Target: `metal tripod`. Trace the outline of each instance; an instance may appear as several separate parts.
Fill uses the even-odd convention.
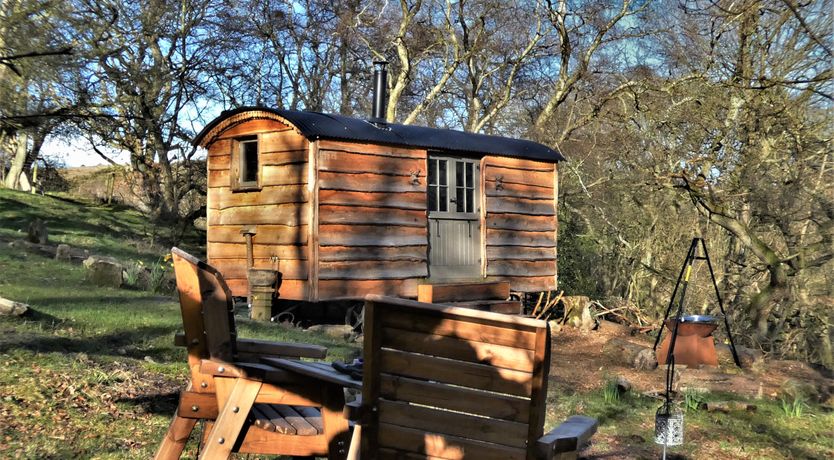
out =
[[[666,364],[674,366],[673,357],[679,324],[683,313],[684,301],[694,260],[705,260],[709,269],[711,279],[727,333],[733,358],[736,366],[741,367],[741,365],[730,329],[729,321],[725,312],[722,300],[704,239],[696,236],[692,241],[678,278],[662,323],[652,349],[656,351],[664,327],[675,302],[676,296],[680,288],[681,293],[679,298],[675,326],[673,330]],[[703,252],[703,256],[698,255],[699,245]]]

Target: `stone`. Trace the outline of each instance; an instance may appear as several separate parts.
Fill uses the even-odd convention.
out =
[[[613,337],[606,342],[602,350],[621,362],[638,370],[654,370],[658,365],[654,351],[650,348],[644,346],[618,337]]]
[[[206,231],[207,229],[207,218],[205,217],[199,217],[195,219],[194,218],[193,224],[195,228],[199,230]]]
[[[621,375],[616,378],[616,382],[618,391],[621,395],[632,390],[632,386],[631,382]]]
[[[564,296],[559,302],[563,309],[565,318],[563,322],[584,331],[591,331],[595,326],[595,322],[590,310],[591,301],[589,297],[585,296]]]
[[[331,325],[326,324],[322,325],[314,325],[305,330],[312,332],[317,332],[334,338],[349,339],[353,332],[353,328],[348,325]]]
[[[656,358],[656,354],[650,349],[646,348],[646,349],[639,351],[637,355],[634,358],[632,364],[635,369],[640,370],[652,370],[657,368],[658,364]]]
[[[87,280],[93,284],[99,286],[113,287],[117,288],[121,286],[123,282],[123,276],[124,266],[115,259],[109,257],[97,256],[91,256],[82,262],[87,271]]]
[[[62,260],[67,261],[71,260],[72,255],[70,246],[66,244],[59,244],[56,249],[55,260]]]
[[[0,315],[18,316],[22,316],[28,311],[29,307],[28,305],[23,303],[14,301],[0,297]]]
[[[36,217],[28,226],[27,239],[30,242],[40,244],[48,244],[48,233],[47,228],[44,221]]]

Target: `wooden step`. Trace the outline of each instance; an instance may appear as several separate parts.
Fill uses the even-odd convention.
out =
[[[476,310],[515,315],[522,314],[522,302],[518,301],[502,300],[476,300],[478,301],[458,302],[451,302],[447,304],[458,307],[470,308]]]
[[[423,284],[418,286],[418,301],[422,302],[431,303],[468,302],[486,300],[499,300],[503,301],[508,299],[510,294],[510,284],[507,282],[484,282],[480,283],[461,283],[439,284]]]

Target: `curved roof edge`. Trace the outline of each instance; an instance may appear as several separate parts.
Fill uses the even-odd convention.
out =
[[[566,159],[559,151],[533,141],[452,130],[391,123],[375,124],[366,120],[339,115],[289,110],[281,110],[256,106],[249,106],[223,112],[200,132],[193,141],[193,145],[200,145],[208,134],[223,122],[231,117],[250,111],[266,112],[289,122],[303,135],[310,140],[327,139],[355,141],[471,153],[490,154],[549,162],[557,162]]]

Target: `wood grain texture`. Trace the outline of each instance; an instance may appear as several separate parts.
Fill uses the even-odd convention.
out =
[[[426,228],[427,224],[427,218],[425,212],[414,210],[405,210],[390,208],[360,207],[351,206],[319,205],[319,220],[320,224],[357,224],[364,225],[373,224],[396,225]]]
[[[451,410],[518,422],[527,422],[529,417],[529,400],[522,398],[486,392],[479,390],[384,374],[381,377],[380,394],[387,399],[413,402],[417,404],[446,408]]]
[[[421,180],[416,184],[412,183],[412,179],[408,176],[394,176],[368,173],[364,174],[348,174],[325,171],[321,171],[319,177],[321,189],[367,192],[384,192],[388,193],[407,192],[425,192],[426,189],[425,180]]]
[[[525,459],[525,450],[448,435],[422,431],[390,424],[380,424],[378,434],[380,446],[398,449],[408,452],[417,453],[446,459],[511,460],[520,460]]]
[[[320,142],[320,150],[348,152],[363,154],[372,154],[383,155],[391,157],[412,158],[419,158],[424,159],[428,156],[426,150],[422,149],[413,149],[375,144],[371,144],[356,142],[323,139],[318,141]]]
[[[405,315],[398,312],[392,312],[383,318],[384,326],[394,328],[414,331],[448,337],[525,349],[532,349],[535,345],[535,336],[533,332],[506,328],[494,325],[480,324],[446,318],[428,318]]]
[[[321,224],[319,228],[319,242],[322,247],[327,246],[405,246],[428,245],[427,227],[417,226],[377,225],[335,225]]]
[[[414,173],[425,181],[426,174],[425,170],[426,166],[424,159],[417,157],[412,158],[394,157],[382,154],[364,154],[323,150],[320,154],[320,171],[326,171],[348,173],[368,173],[403,176],[410,176]]]
[[[293,164],[277,166],[269,165],[263,165],[261,169],[260,186],[264,187],[272,185],[283,185],[306,184],[308,179],[307,163],[301,164]]]
[[[554,171],[555,163],[544,162],[518,158],[494,156],[485,156],[484,161],[487,166],[492,166],[537,171],[550,172]]]
[[[538,186],[508,182],[503,179],[500,183],[496,180],[496,176],[487,176],[486,173],[483,187],[486,197],[506,196],[510,197],[548,199],[549,196],[551,199],[554,194],[554,189],[551,187]]]
[[[556,261],[556,248],[521,247],[515,246],[489,246],[487,249],[487,256],[489,262],[505,260],[540,261]]]
[[[555,276],[556,272],[556,259],[551,260],[522,261],[516,260],[490,260],[487,264],[487,276],[524,276],[528,277],[533,276]]]
[[[447,435],[499,444],[511,447],[524,448],[527,441],[526,437],[528,429],[526,423],[520,423],[474,416],[417,406],[413,406],[402,402],[379,400],[379,422],[431,432],[439,431]]]
[[[227,170],[230,168],[231,154],[227,153],[223,154],[218,153],[218,154],[207,156],[207,167],[209,171],[216,170]]]
[[[496,181],[500,178],[502,183],[510,183],[527,185],[551,189],[553,188],[553,172],[539,171],[532,171],[492,166],[488,166],[484,173],[487,181]]]
[[[286,186],[266,186],[256,192],[232,192],[231,187],[213,187],[208,189],[208,205],[210,209],[223,209],[240,206],[245,206],[275,204],[302,203],[308,201],[309,193],[304,185],[288,185]]]
[[[406,278],[418,278],[428,276],[427,264],[414,261],[382,261],[376,260],[370,261],[319,262],[319,280],[386,280],[391,279],[396,280]]]
[[[551,199],[538,199],[507,197],[487,197],[486,204],[486,211],[489,213],[501,213],[520,214],[536,216],[556,216],[555,202]]]
[[[500,369],[485,365],[464,362],[392,350],[382,350],[380,371],[384,373],[479,389],[518,396],[529,396],[532,386],[530,373],[505,369]]]
[[[456,338],[439,335],[385,327],[383,331],[383,346],[392,349],[457,360],[532,373],[534,356],[532,350],[475,341],[463,340]]]
[[[492,229],[488,228],[486,233],[487,237],[486,243],[487,247],[492,246],[521,246],[544,247],[555,247],[556,243],[555,232],[532,232]]]
[[[280,166],[283,165],[307,163],[307,152],[304,150],[296,150],[294,151],[268,152],[261,151],[259,154],[259,162],[264,165]]]
[[[277,224],[287,226],[298,226],[306,224],[309,211],[309,206],[299,206],[294,204],[262,205],[242,206],[224,209],[216,209],[208,213],[208,225],[233,225],[246,224],[250,225],[255,224]]]
[[[223,139],[259,134],[272,131],[281,131],[288,130],[290,127],[276,120],[264,119],[254,119],[252,120],[246,121],[227,128],[220,133],[216,138]]]
[[[381,246],[363,246],[357,247],[335,246],[322,246],[319,251],[319,260],[323,262],[358,261],[409,261],[421,263],[427,261],[427,246],[399,246],[395,247]]]
[[[496,282],[482,282],[480,283],[462,283],[440,284],[426,284],[419,286],[418,297],[418,302],[435,303],[457,302],[471,300],[506,300],[510,294],[510,287],[508,283]]]
[[[307,280],[298,280],[284,279],[278,291],[279,298],[290,300],[301,300],[310,301],[309,284]],[[227,283],[234,296],[245,297],[248,293],[248,281],[244,278],[238,278],[236,279],[226,279]]]
[[[245,244],[245,238],[240,232],[245,228],[254,230],[253,242],[256,244],[273,245],[296,244],[303,244],[307,242],[308,231],[306,225],[296,226],[272,225],[210,225],[207,234],[208,243],[234,243]]]
[[[485,218],[486,228],[510,230],[537,231],[556,231],[558,227],[557,216],[533,216],[514,214],[491,213]]]
[[[421,279],[415,277],[414,279],[392,280],[321,280],[319,283],[319,295],[321,299],[362,299],[369,294],[375,294],[404,297],[416,297],[417,287]]]
[[[556,290],[556,276],[533,276],[529,277],[513,276],[495,276],[489,278],[497,280],[501,280],[509,282],[515,291],[528,292],[536,292]]]
[[[305,260],[294,260],[282,259],[276,262],[270,259],[254,259],[254,268],[258,268],[274,270],[280,271],[284,280],[306,280],[308,276],[308,262]],[[247,278],[247,270],[245,258],[241,259],[211,259],[213,264],[222,272],[225,278],[236,279]]]
[[[285,130],[281,131],[264,132],[259,135],[259,152],[265,153],[274,152],[278,152],[299,151],[306,152],[308,142],[306,138],[292,130]]]
[[[307,259],[307,252],[303,245],[283,245],[253,244],[253,256],[257,259],[261,259],[278,261],[287,260]],[[235,243],[208,243],[207,248],[208,257],[213,260],[224,259],[239,259],[246,260],[246,245]]]
[[[426,197],[425,193],[419,192],[386,193],[372,192],[357,192],[338,190],[321,190],[319,194],[319,199],[321,204],[352,206],[369,206],[406,209],[415,210],[426,210],[427,206]]]
[[[220,139],[211,144],[207,149],[207,154],[208,158],[207,161],[210,165],[211,161],[211,157],[216,156],[228,155],[231,153],[232,139]]]

